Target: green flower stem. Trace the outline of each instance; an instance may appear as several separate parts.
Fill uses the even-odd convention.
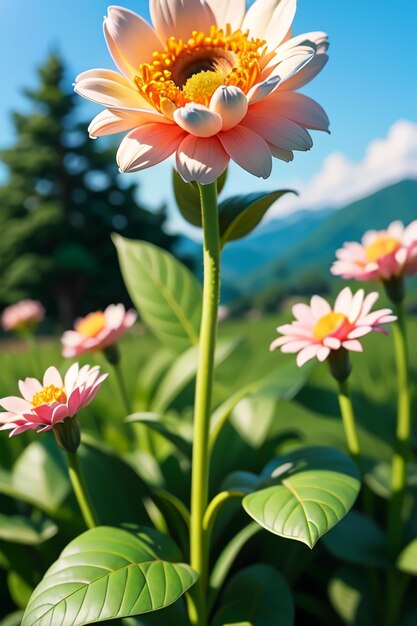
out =
[[[234,490],[236,491],[224,491],[217,494],[210,503],[207,508],[204,517],[203,521],[203,525],[206,535],[207,539],[207,543],[209,543],[210,537],[218,514],[220,510],[224,504],[232,499],[239,498],[243,498],[246,494],[242,491]]]
[[[409,379],[408,352],[406,326],[404,311],[402,303],[396,303],[397,322],[393,326],[393,330],[398,381],[398,402],[395,450],[392,461],[391,497],[389,506],[388,519],[388,543],[391,554],[395,556],[401,545],[403,531],[402,516],[402,511],[406,485],[407,464],[410,454],[411,420]]]
[[[356,427],[355,418],[350,395],[347,379],[342,381],[338,381],[339,389],[338,399],[343,422],[346,440],[349,452],[353,459],[358,460],[360,455],[360,445]]]
[[[81,471],[79,460],[77,453],[71,453],[67,452],[67,456],[69,468],[69,475],[72,486],[78,503],[86,525],[90,529],[95,527],[98,525],[91,503],[90,503],[86,487]]]
[[[220,243],[217,198],[217,182],[199,187],[201,203],[204,238],[204,275],[203,304],[195,398],[194,423],[194,436],[192,468],[190,539],[190,564],[200,575],[200,579],[193,589],[189,603],[189,616],[192,626],[206,626],[207,621],[205,593],[207,578],[207,538],[203,523],[208,501],[209,457],[209,433],[214,367],[214,358],[217,330],[217,320],[220,280]]]

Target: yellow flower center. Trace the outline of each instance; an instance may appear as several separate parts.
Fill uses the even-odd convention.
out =
[[[87,338],[93,338],[106,327],[106,319],[104,313],[100,311],[90,313],[90,314],[80,320],[75,326],[75,330],[82,335]]]
[[[212,26],[208,34],[194,31],[191,38],[186,41],[170,38],[166,44],[166,50],[162,52],[154,52],[152,63],[141,64],[135,79],[135,83],[141,95],[160,111],[166,112],[191,102],[208,106],[211,96],[220,85],[233,85],[241,88],[246,94],[257,81],[261,73],[262,60],[266,54],[266,41],[249,38],[249,32],[243,33],[239,30],[233,33],[229,24],[225,30]]]
[[[348,323],[347,317],[343,314],[332,311],[319,319],[315,326],[313,330],[313,334],[315,338],[319,341],[321,341],[327,337],[332,335],[336,333],[347,321]]]
[[[402,245],[398,240],[387,235],[380,235],[373,243],[366,247],[365,251],[366,257],[369,262],[376,262],[377,260],[394,252]]]
[[[52,404],[56,402],[61,403],[66,402],[67,398],[65,392],[62,388],[57,387],[53,385],[49,385],[39,392],[34,395],[32,399],[32,406],[36,407],[47,404]]]

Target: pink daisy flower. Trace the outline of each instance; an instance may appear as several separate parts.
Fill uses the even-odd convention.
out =
[[[297,365],[301,366],[315,357],[320,361],[326,360],[332,352],[342,349],[359,352],[363,350],[359,339],[373,331],[385,332],[380,325],[392,322],[397,319],[390,309],[382,309],[371,312],[371,308],[379,297],[376,291],[366,296],[362,288],[354,295],[349,288],[345,288],[339,293],[333,309],[324,298],[316,295],[311,298],[310,305],[304,304],[296,304],[292,310],[296,321],[276,328],[283,335],[272,342],[270,349],[273,350],[279,347],[284,353],[297,353]]]
[[[108,374],[101,374],[98,366],[91,367],[87,365],[80,368],[76,362],[68,370],[63,380],[56,367],[49,367],[45,372],[42,383],[34,378],[27,378],[19,381],[19,387],[22,397],[11,396],[0,399],[0,405],[5,411],[0,413],[0,430],[11,430],[10,436],[17,435],[29,430],[35,429],[39,432],[51,430],[58,424],[62,423],[68,417],[73,418],[81,409],[90,404],[98,392]]]
[[[89,132],[92,138],[128,131],[118,150],[117,162],[122,172],[135,172],[152,166],[175,154],[177,170],[186,182],[196,181],[204,185],[215,181],[227,167],[230,159],[255,176],[266,178],[271,174],[272,157],[291,162],[295,150],[307,151],[313,146],[308,129],[328,131],[329,121],[325,112],[316,102],[296,91],[316,76],[327,62],[328,36],[322,32],[312,32],[291,38],[290,31],[296,10],[296,0],[256,0],[246,12],[246,0],[150,0],[151,27],[135,12],[112,5],[104,22],[104,35],[111,55],[120,73],[105,69],[96,69],[83,72],[76,78],[75,92],[107,108],[90,123]]]
[[[379,279],[386,281],[404,275],[410,275],[417,272],[417,219],[406,227],[399,221],[392,222],[386,230],[365,232],[361,243],[351,242],[345,243],[343,247],[336,252],[337,259],[330,270],[335,275],[339,275],[346,279],[354,279],[364,281]]]
[[[4,309],[1,319],[2,326],[5,331],[21,331],[27,329],[34,328],[38,323],[44,319],[45,313],[45,309],[39,301],[24,299]]]
[[[63,348],[62,351],[63,356],[69,358],[90,352],[107,348],[118,340],[135,322],[137,318],[137,313],[133,310],[126,311],[122,304],[110,305],[103,311],[97,311],[89,314],[83,318],[79,318],[75,323],[74,330],[64,332],[61,339]]]

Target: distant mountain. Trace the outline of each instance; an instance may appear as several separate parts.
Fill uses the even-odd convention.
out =
[[[306,236],[301,238],[289,250],[284,241],[285,251],[281,253],[281,240],[277,235],[276,248],[278,252],[275,258],[247,276],[244,281],[244,293],[256,292],[268,286],[275,280],[284,278],[286,283],[297,281],[305,274],[314,272],[328,277],[330,266],[335,257],[335,251],[347,241],[359,241],[365,231],[372,229],[384,229],[396,218],[407,224],[417,218],[417,180],[406,180],[381,190],[370,196],[355,202],[341,209],[328,212],[310,229]]]
[[[396,218],[407,224],[417,218],[417,180],[404,180],[340,209],[302,210],[282,218],[272,220],[258,227],[248,238],[227,244],[222,256],[222,302],[229,304],[244,298],[247,302],[255,295],[269,290],[273,299],[274,287],[279,287],[280,292],[294,293],[299,288],[300,292],[311,283],[331,283],[330,267],[335,257],[335,251],[347,241],[359,241],[365,231],[372,229],[384,229]],[[179,248],[181,254],[196,259],[197,273],[201,274],[202,268],[201,244],[181,236]]]

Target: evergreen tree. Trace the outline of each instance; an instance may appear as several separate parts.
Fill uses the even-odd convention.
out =
[[[115,249],[109,237],[113,231],[125,236],[150,241],[161,247],[171,249],[176,239],[161,230],[166,218],[164,210],[154,213],[137,204],[137,185],[118,175],[113,146],[88,139],[87,123],[80,123],[77,109],[78,99],[64,84],[65,67],[61,59],[54,53],[38,71],[39,88],[24,91],[33,108],[29,115],[12,114],[17,139],[14,146],[0,152],[0,156],[8,168],[7,182],[0,189],[0,307],[24,297],[39,298],[66,328],[77,315],[105,306],[110,302],[129,301],[120,275]]]

